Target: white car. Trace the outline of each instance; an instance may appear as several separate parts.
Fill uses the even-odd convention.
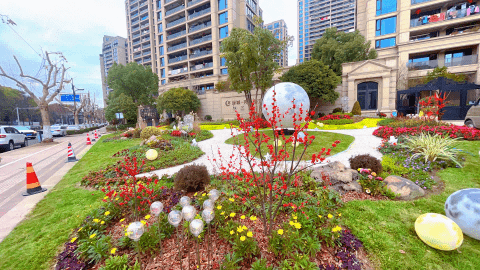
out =
[[[14,128],[18,130],[21,133],[25,135],[26,135],[27,139],[36,139],[37,135],[37,132],[33,130],[28,126],[15,126]]]
[[[3,148],[8,151],[14,150],[15,146],[15,145],[19,145],[23,147],[27,146],[28,142],[26,136],[13,127],[7,126],[0,126],[0,147]]]
[[[78,127],[75,125],[69,125],[68,127],[67,125],[67,130],[80,130],[80,126]]]
[[[51,126],[51,130],[52,136],[66,136],[66,126]]]

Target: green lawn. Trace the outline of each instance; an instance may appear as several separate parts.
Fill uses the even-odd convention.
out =
[[[338,153],[347,149],[354,140],[353,136],[329,132],[313,131],[308,131],[309,136],[314,135],[315,138],[312,144],[308,147],[306,152],[302,159],[306,160],[310,160],[313,154],[317,154],[323,148],[331,148],[331,155]],[[243,135],[240,135],[234,138],[233,137],[226,140],[225,143],[230,144],[238,144],[243,145],[245,142]],[[265,130],[264,133],[271,138],[271,142],[268,144],[273,144],[273,131],[269,130]],[[296,158],[303,150],[303,144],[297,147],[297,151]],[[261,148],[262,153],[267,153],[267,145],[263,144]],[[332,149],[332,144],[337,140],[342,142],[336,147]],[[292,151],[293,147],[290,142],[287,146],[287,151]],[[254,153],[256,148],[252,145],[250,145],[250,150]],[[290,136],[286,136],[287,139]],[[285,144],[281,145],[284,146]]]
[[[467,155],[466,163],[464,168],[450,168],[437,173],[445,183],[445,191],[438,195],[434,195],[427,198],[408,202],[392,201],[352,201],[345,204],[343,208],[339,210],[344,218],[344,222],[363,243],[377,269],[437,269],[441,270],[454,269],[466,270],[471,269],[480,269],[480,241],[464,235],[464,240],[458,251],[441,251],[430,247],[423,243],[417,236],[414,229],[414,222],[419,215],[431,212],[445,215],[444,204],[449,195],[458,190],[466,188],[480,188],[480,179],[479,175],[480,167],[479,157],[476,153],[475,156]],[[468,151],[480,148],[480,142],[472,142],[462,141],[457,147]],[[403,255],[399,250],[405,251]]]
[[[103,139],[113,136],[113,134],[102,137],[87,153],[63,178],[50,192],[43,200],[39,202],[33,210],[0,244],[0,270],[15,270],[50,269],[54,261],[55,257],[67,240],[73,229],[77,227],[91,210],[97,208],[101,205],[102,192],[89,190],[78,187],[79,180],[91,170],[98,170],[116,162],[118,159],[110,157],[115,153],[120,150],[140,144],[140,139],[115,141],[102,144]]]

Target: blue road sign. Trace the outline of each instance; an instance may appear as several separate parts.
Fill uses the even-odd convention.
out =
[[[64,102],[74,102],[73,95],[74,94],[62,94],[61,97],[61,101]],[[76,102],[80,102],[80,95],[75,95],[75,100]]]

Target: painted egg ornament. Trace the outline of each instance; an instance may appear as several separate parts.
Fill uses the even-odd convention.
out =
[[[437,249],[447,251],[453,250],[458,248],[462,244],[463,240],[463,234],[461,229],[454,221],[443,215],[435,213],[428,213],[420,216],[416,219],[415,224],[415,230],[420,239],[425,243],[430,246]]]
[[[157,150],[153,149],[149,149],[146,153],[146,158],[149,160],[154,160],[158,157],[158,153]]]
[[[445,203],[445,210],[446,216],[455,222],[461,229],[463,233],[475,239],[480,240],[480,188],[469,188],[465,189],[459,190],[451,194],[447,199]]]

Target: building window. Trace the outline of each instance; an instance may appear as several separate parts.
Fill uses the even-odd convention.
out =
[[[395,33],[396,31],[396,16],[392,17],[391,17],[379,20],[376,21],[376,36],[386,35],[388,34]]]
[[[228,70],[229,69],[225,68],[220,70],[222,75],[228,75]]]
[[[221,66],[226,66],[226,59],[222,57],[221,59],[220,57],[221,62]]]
[[[219,24],[223,24],[228,22],[228,12],[226,12],[219,15]]]
[[[394,12],[397,10],[397,0],[376,0],[376,16],[389,13]]]
[[[248,30],[253,33],[254,31],[255,25],[254,27],[253,23],[250,22],[248,18],[246,18],[247,26],[247,30]]]
[[[221,40],[223,38],[228,37],[228,26],[226,26],[219,29],[220,35]]]
[[[165,78],[165,69],[161,69],[160,74],[161,74],[161,78]]]
[[[378,40],[375,41],[375,48],[384,48],[391,47],[396,45],[396,38],[395,37],[391,38]]]
[[[164,55],[164,48],[165,47],[161,46],[159,48],[159,54],[160,56]]]
[[[159,40],[159,44],[162,44],[163,42],[163,35],[159,35],[159,39],[157,40]]]
[[[157,14],[157,21],[161,21],[162,19],[162,13],[160,10]]]
[[[218,0],[218,9],[219,11],[228,8],[228,0]]]
[[[160,58],[160,66],[162,66],[162,68],[165,64],[164,58]]]
[[[163,32],[163,26],[161,22],[159,25],[158,23],[158,32]]]
[[[161,80],[161,84],[164,85],[166,84],[166,80]]]
[[[274,28],[279,28],[280,26],[280,24],[278,22],[274,24]]]
[[[377,108],[378,85],[378,83],[374,82],[373,82],[366,82],[358,84],[357,89],[357,100],[359,103],[362,110],[376,110]]]

